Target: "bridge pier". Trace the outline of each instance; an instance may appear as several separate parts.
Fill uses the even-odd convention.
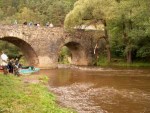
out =
[[[71,50],[72,55],[71,59],[71,63],[70,64],[74,65],[83,66],[87,66],[92,64],[92,58],[90,52],[86,52],[82,50]],[[44,56],[45,55],[38,56],[38,60],[39,62],[37,66],[43,69],[47,69],[58,68],[58,62],[59,64],[58,59],[59,54],[56,52],[49,52],[49,54],[48,54]]]
[[[46,69],[57,68],[58,67],[58,63],[54,61],[54,60],[47,56],[40,56],[38,57],[39,61],[38,67],[42,69]]]

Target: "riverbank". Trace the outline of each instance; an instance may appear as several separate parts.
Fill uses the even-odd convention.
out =
[[[24,81],[28,77],[17,77],[10,75],[4,76],[6,75],[0,74],[0,113],[72,113],[74,112],[68,109],[64,108],[63,108],[56,104],[55,96],[51,93],[48,90],[45,86],[44,84],[46,83],[47,78],[41,78],[41,77],[37,79],[36,77],[36,80],[33,76],[35,82],[31,83],[31,82]]]
[[[101,58],[103,59],[100,59],[94,64],[98,66],[109,67],[136,67],[134,68],[139,67],[150,67],[150,62],[135,61],[131,63],[127,63],[127,62],[121,59],[111,59],[113,60],[109,63],[108,63],[106,58]]]

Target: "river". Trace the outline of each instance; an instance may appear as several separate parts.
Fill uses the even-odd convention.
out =
[[[108,69],[102,68],[78,67],[76,68],[66,68],[47,70],[42,70],[38,73],[41,74],[46,75],[50,78],[49,81],[49,90],[55,94],[58,102],[61,106],[73,109],[79,113],[150,113],[150,69],[124,69],[106,68]]]

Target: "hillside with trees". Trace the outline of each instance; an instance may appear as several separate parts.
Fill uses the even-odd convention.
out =
[[[126,59],[127,62],[130,63],[136,60],[149,61],[150,61],[150,17],[149,19],[150,13],[150,1],[148,0],[96,0],[80,0],[75,3],[74,8],[74,9],[67,14],[65,21],[65,28],[70,29],[71,29],[75,26],[86,25],[93,25],[97,26],[101,21],[104,26],[105,37],[98,37],[104,39],[106,43],[107,57],[108,62],[110,62],[112,57]]]
[[[78,0],[0,0],[0,23],[7,24],[13,24],[16,19],[19,24],[26,22],[24,21],[38,23],[45,25],[47,21],[48,22],[52,22],[55,26],[62,26],[64,21],[65,16],[73,7],[74,2]]]

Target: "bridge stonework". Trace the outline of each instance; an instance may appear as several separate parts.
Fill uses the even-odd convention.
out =
[[[52,28],[42,27],[32,26],[16,25],[12,26],[2,25],[4,26],[0,26],[0,40],[7,41],[19,47],[25,56],[30,65],[39,66],[37,67],[46,68],[56,68],[58,64],[58,60],[59,54],[60,51],[63,46],[67,46],[70,49],[72,56],[71,64],[78,65],[89,65],[92,63],[94,43],[93,38],[95,34],[93,31],[76,30],[74,33],[69,33],[65,32],[63,28],[57,27]]]

